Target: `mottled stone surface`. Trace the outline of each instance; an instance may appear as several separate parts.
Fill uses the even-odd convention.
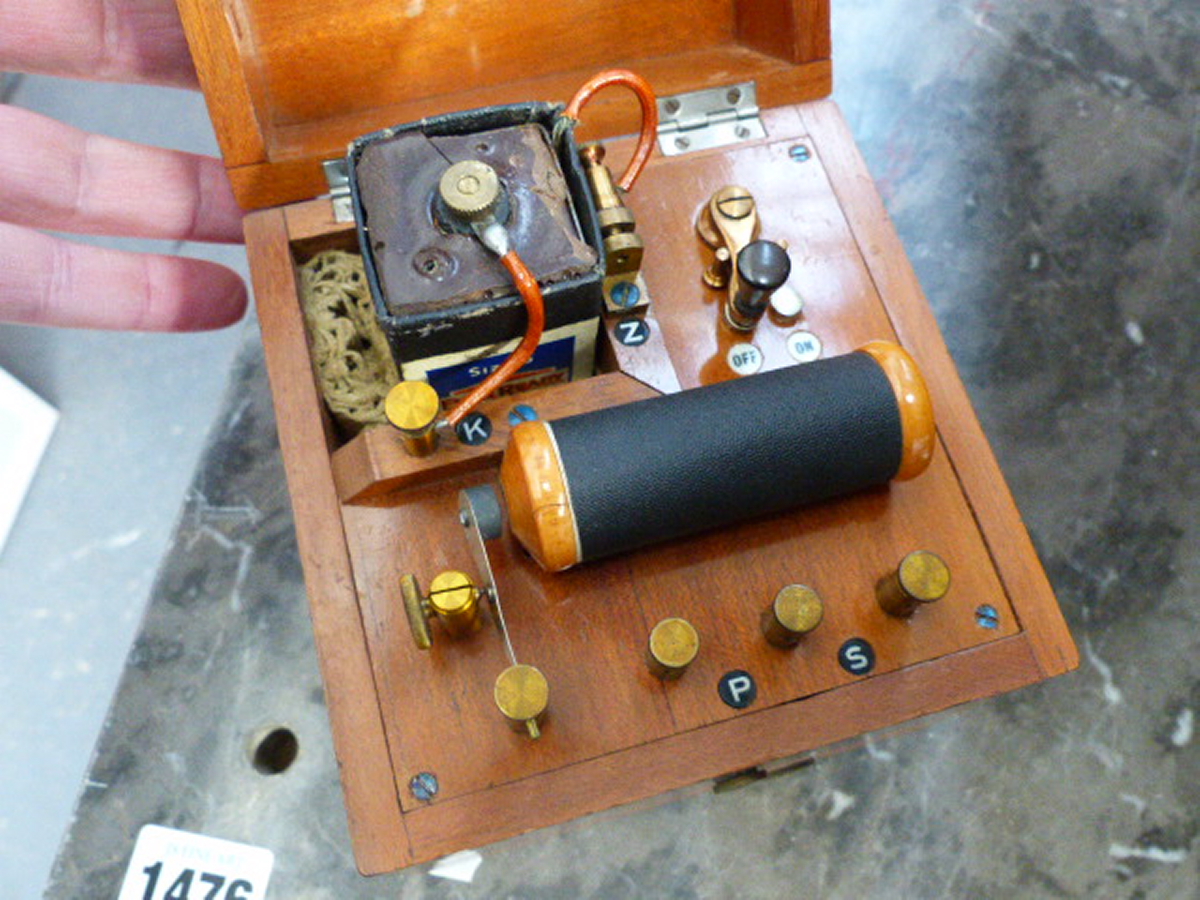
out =
[[[365,881],[354,874],[259,351],[245,347],[220,430],[199,471],[55,874],[50,897],[110,896],[119,880],[138,825],[150,821],[268,846],[277,854],[272,896],[289,898],[976,897],[1178,898],[1200,895],[1200,747],[1192,728],[1200,697],[1199,627],[1200,407],[1200,231],[1197,227],[1200,11],[1186,3],[915,4],[835,2],[839,100],[883,190],[1084,653],[1081,671],[1038,687],[968,707],[730,794],[697,793],[650,809],[609,813],[489,847],[473,885],[433,879],[422,869]],[[300,736],[300,758],[284,775],[260,776],[247,762],[256,729],[285,723]]]

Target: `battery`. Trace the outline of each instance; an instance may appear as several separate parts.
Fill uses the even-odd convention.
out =
[[[504,188],[502,217],[512,245],[540,282],[545,302],[547,326],[533,359],[500,389],[505,393],[586,377],[593,373],[603,286],[601,239],[594,206],[569,130],[555,147],[551,135],[561,107],[530,102],[445,115],[363,136],[351,145],[348,161],[350,188],[364,264],[379,321],[404,380],[427,380],[451,406],[504,361],[520,341],[527,325],[524,305],[501,261],[468,230],[438,214],[437,189],[442,174],[454,163],[476,159],[494,168]]]

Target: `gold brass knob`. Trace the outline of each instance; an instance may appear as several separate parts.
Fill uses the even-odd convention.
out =
[[[401,577],[401,593],[414,642],[418,649],[429,650],[433,642],[429,619],[436,615],[451,638],[465,637],[480,628],[480,591],[466,574],[452,569],[438,574],[431,584],[429,596],[423,594],[414,575],[406,574]]]
[[[506,669],[497,677],[494,688],[494,698],[497,706],[515,730],[525,730],[533,740],[540,737],[540,725],[548,708],[549,686],[545,677],[537,667],[518,663]]]
[[[478,630],[480,626],[479,607],[479,591],[470,578],[460,571],[448,570],[438,574],[431,583],[428,599],[429,609],[436,614],[449,634],[454,637],[462,637]]]
[[[477,160],[466,160],[452,165],[443,174],[439,182],[439,193],[448,208],[456,215],[468,222],[477,222],[486,219],[494,210],[500,198],[500,183],[496,171],[487,164]]]
[[[659,622],[652,630],[648,645],[647,664],[652,674],[662,680],[672,680],[680,678],[697,655],[699,647],[699,637],[695,628],[686,620],[679,618],[668,618]]]
[[[389,422],[400,432],[406,451],[414,456],[429,456],[437,446],[436,422],[441,411],[441,400],[434,388],[425,381],[402,381],[391,388],[385,400],[385,414]]]
[[[946,563],[937,554],[920,549],[905,556],[896,571],[881,579],[876,586],[877,599],[882,609],[890,615],[901,617],[910,617],[920,605],[936,602],[946,595],[950,586],[950,570]]]
[[[822,599],[816,591],[804,585],[792,584],[782,588],[762,616],[761,625],[766,640],[773,645],[782,648],[796,647],[804,636],[814,630],[822,621],[824,609]]]

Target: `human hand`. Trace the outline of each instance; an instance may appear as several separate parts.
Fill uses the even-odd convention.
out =
[[[98,248],[50,236],[36,229],[115,236],[236,243],[241,240],[241,214],[219,159],[150,147],[87,133],[23,109],[0,104],[0,321],[109,329],[186,331],[218,328],[239,320],[246,306],[246,289],[238,274],[213,262]],[[197,81],[174,0],[0,0],[0,70],[195,88]]]

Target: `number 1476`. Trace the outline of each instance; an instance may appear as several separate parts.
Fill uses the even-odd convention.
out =
[[[141,870],[148,880],[141,900],[252,900],[254,888],[250,882],[243,879],[230,880],[224,875],[202,872],[185,868],[166,889],[165,893],[157,893],[161,880],[164,887],[167,883],[162,879],[163,863],[157,862]]]

